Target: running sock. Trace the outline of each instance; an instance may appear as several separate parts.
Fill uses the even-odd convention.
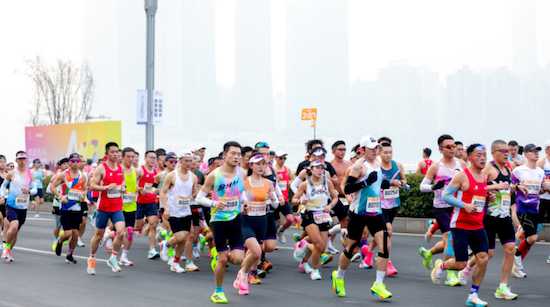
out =
[[[346,271],[341,269],[342,268],[338,267],[337,277],[335,278],[342,279],[343,279]]]
[[[507,287],[507,284],[505,283],[500,283],[499,286],[500,289],[504,289],[502,288]]]
[[[116,252],[113,250],[111,250],[111,255],[110,259],[116,260],[117,256],[118,256],[118,252]]]
[[[72,254],[74,250],[69,248],[68,253],[68,255],[71,255]]]
[[[365,256],[362,252],[362,248],[364,245],[368,245],[368,237],[362,237],[360,242],[360,246],[359,250],[361,253],[362,260],[364,260]]]
[[[151,251],[156,247],[154,246],[150,246],[149,252],[150,251]]]
[[[180,257],[174,257],[174,261],[172,262],[176,263],[179,263],[180,259]]]
[[[439,229],[439,225],[437,221],[435,221],[430,230],[430,231],[432,234],[436,232],[435,231]]]
[[[187,266],[188,265],[192,263],[192,261],[186,261]]]
[[[378,271],[377,269],[376,276],[376,285],[383,283],[384,278],[386,274],[386,272],[384,271]]]
[[[216,286],[215,294],[216,293],[222,293],[223,291],[223,287],[221,286]]]
[[[479,289],[479,286],[472,285],[470,293],[470,295],[475,294],[477,294]]]
[[[320,274],[318,269],[313,269],[312,273],[315,273]]]
[[[333,227],[329,230],[329,234],[332,236],[336,235],[336,234],[340,233],[341,229],[341,225],[339,224]]]
[[[257,270],[250,270],[250,273],[253,274],[257,274]]]
[[[527,241],[525,238],[524,240],[522,240],[517,250],[515,255],[517,256],[521,256],[522,260],[524,259],[529,251],[531,246]]]
[[[470,261],[468,261],[466,268],[466,269],[470,270],[474,267],[472,266],[470,266]]]
[[[171,247],[168,241],[166,241],[165,244],[166,248],[170,248]]]
[[[11,244],[10,243],[6,243],[5,246],[6,249],[11,249]]]
[[[95,254],[90,254],[90,260],[95,260]]]
[[[439,267],[442,271],[445,271],[446,270],[445,266],[445,262],[442,262]]]
[[[122,253],[121,259],[122,258],[127,259],[127,256],[129,251],[128,250],[124,250],[123,248]]]

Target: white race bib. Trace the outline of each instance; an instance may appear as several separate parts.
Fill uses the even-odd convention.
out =
[[[122,195],[123,204],[124,203],[129,204],[134,202],[135,201],[136,193],[134,192],[129,192],[127,193]]]
[[[384,199],[386,199],[386,200],[399,198],[399,187],[395,186],[383,190]]]
[[[189,196],[184,197],[180,196],[177,196],[177,200],[176,207],[181,209],[182,208],[186,208],[190,206],[191,202],[191,197]]]
[[[366,206],[367,204],[366,211],[368,213],[378,213],[380,210],[380,197],[368,197]]]
[[[147,192],[149,193],[153,193],[152,190],[152,183],[146,183],[145,182],[144,187],[143,189]]]
[[[502,194],[501,197],[501,208],[502,210],[507,212],[510,210],[511,204],[511,197],[510,195],[506,195]]]
[[[249,202],[248,209],[248,216],[262,216],[266,215],[266,202]]]
[[[318,224],[329,223],[331,220],[331,218],[329,214],[325,212],[320,211],[316,211],[312,213],[314,214],[313,215],[315,223]]]
[[[27,208],[29,205],[29,195],[17,195],[16,197],[15,204],[16,206],[21,207]]]
[[[278,182],[278,185],[281,191],[287,191],[287,181],[282,181]]]
[[[237,196],[233,197],[219,197],[217,201],[224,202],[227,204],[222,211],[228,212],[232,212],[233,211],[238,210],[239,206],[239,197]]]
[[[70,189],[67,195],[67,199],[73,201],[79,201],[81,200],[81,196],[82,192],[80,190],[76,189]]]
[[[529,194],[539,194],[541,189],[541,182],[539,181],[524,181],[523,183],[527,188]]]
[[[472,204],[475,206],[476,212],[483,212],[485,207],[486,199],[486,198],[487,197],[474,195],[472,199]]]
[[[349,206],[349,202],[348,202],[347,198],[343,197],[345,198],[339,198],[339,199],[343,206]]]
[[[121,188],[117,186],[118,187],[114,190],[108,190],[107,193],[107,197],[110,198],[120,198],[122,194],[122,192]]]

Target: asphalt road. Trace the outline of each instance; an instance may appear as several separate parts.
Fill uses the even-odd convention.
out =
[[[51,251],[53,218],[45,214],[39,219],[34,219],[30,214],[20,233],[16,248],[12,252],[15,262],[0,261],[0,306],[94,306],[101,304],[128,306],[202,306],[211,305],[210,297],[215,288],[213,273],[210,268],[210,260],[205,256],[195,260],[201,271],[181,274],[172,273],[164,261],[147,259],[148,241],[142,237],[134,241],[129,257],[134,263],[134,267],[122,267],[122,273],[113,273],[104,262],[110,256],[102,246],[97,254],[96,276],[86,274],[86,259],[89,254],[88,243],[93,233],[89,227],[84,236],[86,247],[76,249],[75,254],[78,264],[72,265],[65,263],[64,257],[58,257]],[[424,268],[417,252],[420,246],[430,247],[420,235],[395,234],[393,238],[391,259],[400,274],[384,279],[388,289],[394,296],[387,300],[381,300],[371,294],[369,289],[375,278],[375,270],[360,270],[356,261],[346,272],[345,281],[347,296],[343,298],[337,296],[332,292],[330,273],[337,268],[337,260],[321,267],[322,281],[310,281],[309,276],[297,270],[298,264],[292,257],[291,234],[298,230],[291,228],[286,233],[287,245],[279,244],[279,250],[267,255],[274,267],[260,285],[250,285],[250,295],[241,297],[231,285],[239,268],[230,265],[223,286],[230,305],[251,306],[262,304],[269,306],[328,306],[332,305],[407,306],[464,306],[470,287],[448,287],[443,284],[435,285],[430,282],[430,272]],[[517,301],[508,302],[494,298],[494,292],[499,283],[502,252],[497,242],[497,253],[491,261],[480,291],[480,297],[493,306],[550,306],[550,294],[544,280],[550,276],[550,264],[546,263],[550,248],[548,244],[538,244],[533,247],[524,265],[528,277],[524,279],[511,278],[509,284],[514,286],[512,291],[520,295]],[[336,247],[342,250],[339,242]]]

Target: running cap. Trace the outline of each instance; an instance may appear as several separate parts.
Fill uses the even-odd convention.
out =
[[[350,159],[354,158],[356,156],[356,152],[353,152],[353,150],[350,154]]]
[[[319,160],[314,160],[316,161],[312,161],[309,166],[310,169],[315,166],[322,165],[326,170],[326,165],[323,161]]]
[[[191,151],[187,150],[181,150],[177,157],[176,156],[176,155],[171,153],[166,156],[166,160],[170,159],[168,158],[182,158],[186,157],[195,158],[194,154]]]
[[[41,163],[40,159],[35,159],[34,161],[33,159],[33,164],[37,163]]]
[[[77,153],[73,153],[68,157],[68,161],[69,160],[73,158],[77,158],[80,159],[80,155]]]
[[[533,144],[527,144],[524,148],[524,152],[528,152],[536,150],[539,151],[540,151],[543,149],[539,146],[537,146]]]
[[[549,146],[550,148],[550,140],[549,140],[545,142],[544,147],[545,151]]]
[[[253,156],[249,159],[249,163],[256,163],[262,160],[265,160],[267,163],[267,158],[262,154],[257,154]]]
[[[206,148],[205,146],[198,144],[200,145],[196,145],[193,150],[193,152],[199,151],[201,150],[205,150]]]
[[[61,158],[58,162],[58,165],[60,165],[64,163],[68,163],[69,162],[69,158],[65,157]]]
[[[276,157],[280,157],[285,155],[289,155],[284,151],[282,150],[278,150],[276,153]]]
[[[374,137],[370,135],[365,135],[360,141],[360,147],[366,147],[370,149],[374,149],[375,147],[380,146],[380,145]]]
[[[26,153],[23,151],[21,151],[16,154],[16,159],[24,159],[28,158]]]
[[[313,150],[312,155],[317,156],[321,156],[326,155],[327,150],[322,147],[318,147]]]

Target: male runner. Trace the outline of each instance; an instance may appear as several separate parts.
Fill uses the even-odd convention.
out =
[[[239,143],[231,141],[224,144],[224,153],[225,161],[223,165],[212,173],[208,175],[202,188],[197,197],[197,202],[203,206],[211,208],[211,220],[210,225],[213,233],[216,246],[212,253],[216,283],[216,290],[210,299],[215,303],[228,303],[227,299],[224,294],[222,285],[226,270],[227,262],[230,262],[235,265],[241,265],[244,257],[244,242],[241,223],[241,213],[246,214],[248,211],[248,205],[243,193],[246,174],[242,173],[238,166],[241,156],[241,147]],[[206,196],[212,192],[212,200],[207,199]],[[228,251],[228,243],[231,248],[231,255]]]
[[[550,223],[550,193],[546,191],[540,196],[539,215],[539,223]],[[545,178],[544,183],[546,184],[550,184],[550,140],[545,142],[545,143],[543,148],[545,152],[545,156],[537,162],[537,166],[543,169],[545,174]],[[546,262],[550,264],[550,254]],[[547,185],[547,190],[550,190],[548,187]]]
[[[37,185],[37,193],[34,197],[34,202],[35,218],[39,218],[39,205],[43,203],[44,203],[43,181],[46,176],[45,172],[41,167],[41,162],[38,158],[33,161],[33,167],[31,171],[34,175],[36,179]]]
[[[139,167],[139,153],[136,151],[134,151],[134,157],[132,162],[132,166],[135,170],[136,169]]]
[[[444,270],[463,270],[468,264],[468,245],[470,246],[477,260],[472,277],[473,281],[470,293],[466,302],[466,306],[488,306],[487,302],[481,300],[478,296],[478,291],[485,274],[488,261],[488,239],[483,225],[484,212],[487,198],[491,203],[496,200],[495,195],[488,192],[486,178],[482,171],[486,164],[486,147],[479,144],[471,144],[467,150],[467,155],[471,165],[454,175],[442,196],[442,200],[453,206],[453,211],[450,225],[453,239],[453,246],[456,258],[447,259],[444,263],[441,259],[437,260],[431,274],[433,284],[439,284],[442,275]],[[461,193],[456,194],[459,190]]]
[[[430,157],[432,152],[430,148],[424,148],[423,150],[422,157],[423,155],[423,160],[418,163],[418,168],[417,166],[416,174],[421,174],[426,175],[427,171],[432,164],[433,164],[433,160],[430,159]]]
[[[135,223],[135,231],[140,231],[144,226],[144,222],[143,218],[146,217],[148,224],[148,232],[149,246],[148,259],[154,259],[159,258],[160,254],[155,249],[155,245],[156,229],[158,221],[158,211],[156,201],[157,199],[156,190],[158,186],[154,184],[155,178],[158,172],[155,168],[155,162],[158,166],[158,170],[164,171],[164,160],[161,162],[157,160],[157,154],[153,151],[150,150],[145,152],[144,158],[144,165],[137,169],[136,172],[138,183],[138,188],[137,207]]]
[[[8,219],[4,220],[6,216],[6,210],[5,203],[1,203],[0,206],[0,223],[1,233],[3,240],[1,246],[0,244],[0,249],[2,249],[3,250],[6,243],[6,235],[4,232],[4,228],[7,227],[7,220]],[[0,186],[1,186],[7,175],[6,169],[7,165],[6,163],[6,159],[4,155],[0,155]]]
[[[113,243],[113,247],[111,251],[111,256],[106,264],[111,268],[113,272],[121,272],[118,262],[117,257],[123,238],[125,227],[124,216],[122,212],[122,194],[126,194],[126,186],[124,177],[122,167],[116,163],[119,149],[118,144],[109,141],[105,146],[107,161],[97,167],[93,174],[91,185],[91,190],[100,192],[97,202],[96,211],[96,225],[95,234],[92,238],[90,244],[90,256],[88,260],[87,273],[94,276],[96,272],[95,267],[95,256],[109,219],[112,222],[117,233]]]
[[[278,228],[277,235],[279,238],[279,242],[286,245],[286,239],[284,236],[284,231],[290,227],[292,223],[293,219],[292,211],[289,204],[289,195],[290,185],[294,178],[289,168],[284,165],[287,159],[287,153],[282,150],[278,150],[275,155],[276,157],[275,159],[276,163],[273,167],[276,172],[277,176],[277,181],[280,189],[285,199],[285,203],[280,203],[279,207],[275,211],[275,217],[278,221],[280,217],[281,212],[285,218],[283,224]]]
[[[81,239],[84,233],[85,233],[86,225],[87,220],[90,201],[87,196],[89,194],[85,194],[84,201],[80,202],[81,210],[81,223],[79,227],[79,232],[77,244],[77,247],[84,247],[85,245]],[[87,186],[86,187],[86,192],[90,191],[89,190],[90,180],[90,176],[86,169],[87,163],[83,155],[79,155],[80,160],[78,168],[83,175],[86,179]]]
[[[242,150],[242,157],[241,161],[240,166],[241,169],[247,172],[249,167],[248,162],[248,161],[250,158],[253,151],[253,148],[248,146],[244,146]]]
[[[193,150],[193,152],[194,154],[199,156],[201,160],[200,159],[200,164],[198,167],[198,169],[206,175],[206,174],[208,171],[208,163],[205,161],[204,160],[206,147],[202,145],[197,145]]]
[[[129,266],[133,266],[133,262],[128,259],[128,254],[133,242],[134,225],[135,225],[137,206],[136,202],[137,196],[137,177],[135,168],[133,166],[135,152],[133,148],[127,147],[122,150],[123,162],[122,166],[126,187],[127,193],[122,195],[122,209],[126,226],[125,231],[122,254],[119,261],[119,265]]]
[[[525,157],[518,154],[519,150],[519,144],[515,141],[513,140],[508,143],[509,151],[509,161],[514,163],[516,167],[517,166],[521,166],[525,164],[526,163],[526,159]]]
[[[165,166],[164,161],[166,156],[166,152],[164,149],[160,148],[156,150],[155,149],[157,167],[156,169],[158,173],[164,171]]]
[[[455,153],[454,157],[459,159],[464,160],[464,147],[463,143],[459,141],[455,141],[456,148],[455,149]]]

